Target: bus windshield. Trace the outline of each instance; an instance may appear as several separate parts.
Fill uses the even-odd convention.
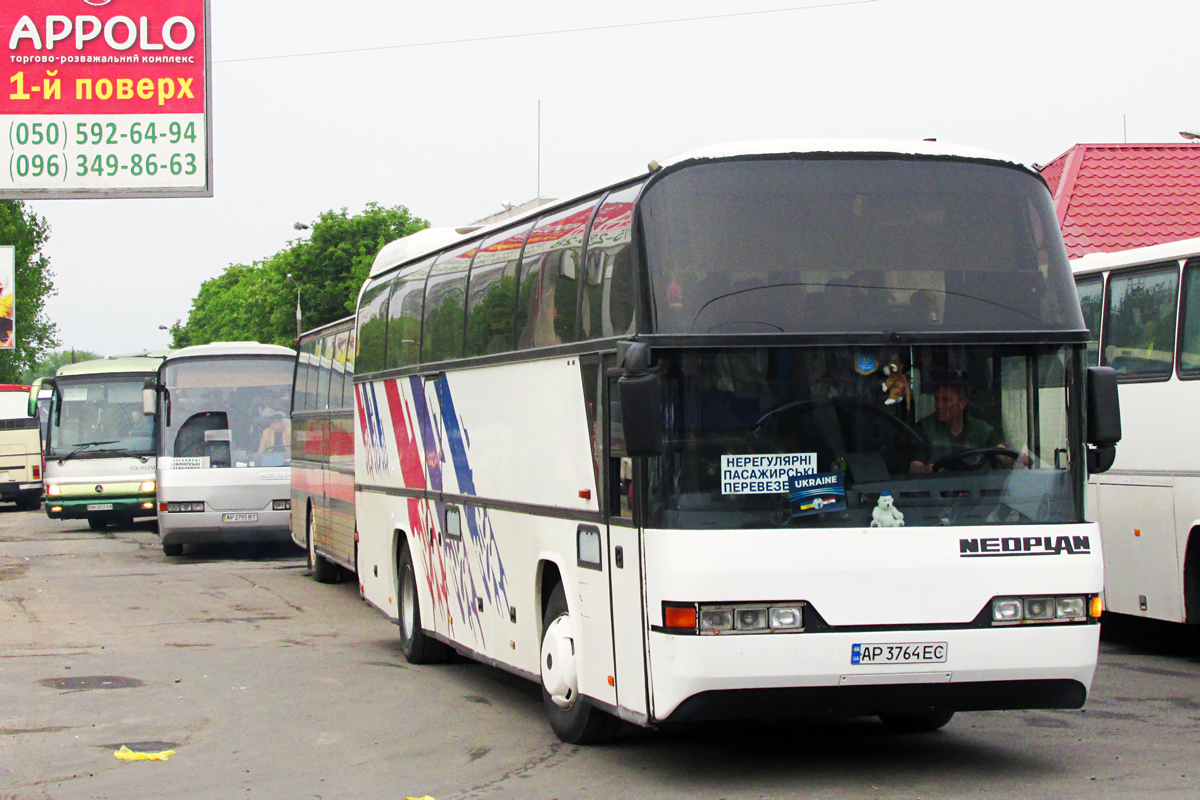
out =
[[[59,379],[51,403],[47,456],[60,459],[69,456],[75,458],[110,457],[117,453],[134,456],[154,456],[154,416],[143,414],[142,391],[147,375],[105,376],[92,379]]]
[[[965,346],[763,348],[739,350],[655,351],[662,367],[667,436],[665,454],[650,460],[650,525],[663,528],[860,527],[873,526],[1019,525],[1082,522],[1083,457],[1078,432],[1071,429],[1069,407],[1077,402],[1081,351],[1073,346]],[[890,514],[881,522],[876,510]]]
[[[290,428],[289,413],[293,365],[293,358],[274,357],[223,357],[219,359],[184,359],[168,364],[164,370],[165,402],[169,411],[163,448],[164,468],[238,468],[286,466],[290,458]]]
[[[669,173],[646,189],[641,206],[657,333],[679,334],[1016,331],[1082,331],[1084,327],[1049,194],[1035,176],[1004,166],[900,157],[890,158],[761,159],[699,164]]]

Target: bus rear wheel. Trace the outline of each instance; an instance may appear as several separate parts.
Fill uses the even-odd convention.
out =
[[[880,714],[879,717],[885,728],[892,732],[899,733],[924,733],[936,731],[945,726],[952,718],[955,712],[935,709],[930,711],[911,713],[887,714]]]
[[[310,507],[307,514],[307,529],[308,563],[312,578],[320,583],[328,584],[337,582],[340,577],[340,568],[317,552],[315,548],[315,536],[316,532],[315,517]]]
[[[551,593],[544,612],[540,662],[543,701],[551,727],[562,741],[573,744],[598,744],[613,740],[621,723],[618,719],[592,706],[578,691],[574,624],[568,610],[563,587],[560,582]]]
[[[410,551],[407,543],[402,543],[398,559],[398,617],[402,652],[409,663],[416,664],[438,663],[447,660],[448,648],[442,643],[427,635],[422,629],[416,578]]]

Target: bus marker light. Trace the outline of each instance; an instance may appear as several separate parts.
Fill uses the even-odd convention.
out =
[[[697,618],[695,605],[680,605],[676,606],[663,604],[664,626],[670,628],[695,630]]]
[[[578,495],[581,499],[587,500],[591,499],[591,489],[582,489],[584,490],[579,490]]]
[[[1140,529],[1134,529],[1134,536],[1136,537],[1140,537],[1141,533]]]
[[[146,501],[141,504],[142,508],[145,509],[152,510],[154,507],[154,503],[151,501]]]
[[[56,513],[62,511],[62,507],[60,506],[52,506],[50,509],[51,511]]]
[[[159,510],[163,512],[167,511],[167,503],[165,502],[160,502],[159,506]]]
[[[615,687],[615,681],[613,676],[609,675],[607,678],[608,685],[611,687]]]
[[[1100,619],[1104,609],[1103,599],[1099,596],[1093,596],[1090,603],[1089,615],[1093,618]]]

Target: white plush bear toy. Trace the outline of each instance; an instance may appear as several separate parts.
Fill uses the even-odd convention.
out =
[[[890,493],[885,492],[880,495],[877,505],[873,510],[871,527],[904,527],[904,514],[894,507],[894,502]]]

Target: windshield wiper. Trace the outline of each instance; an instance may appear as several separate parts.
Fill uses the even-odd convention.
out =
[[[98,441],[81,443],[74,448],[70,453],[57,461],[60,465],[69,460],[86,449],[92,447],[117,443],[120,440],[109,440],[105,441]]]

